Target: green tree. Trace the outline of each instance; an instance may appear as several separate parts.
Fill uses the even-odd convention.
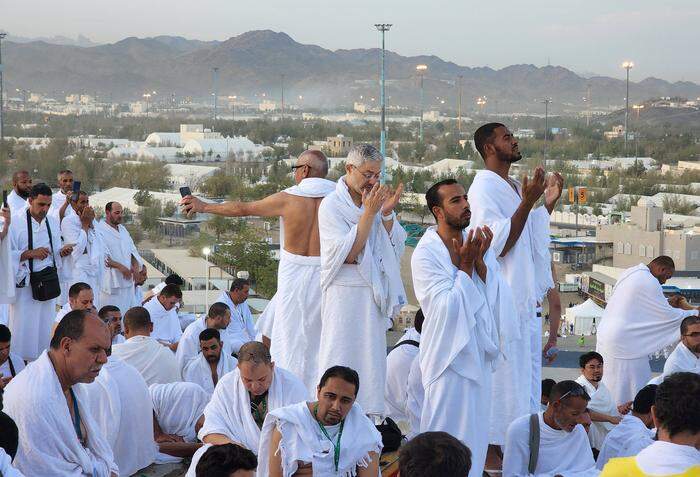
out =
[[[178,207],[176,203],[173,201],[168,201],[163,204],[163,216],[166,217],[171,217],[175,215],[177,211]]]
[[[268,245],[259,234],[251,229],[247,228],[233,235],[230,241],[219,247],[216,257],[226,265],[235,267],[237,271],[245,270],[249,272],[253,285],[260,294],[270,298],[276,289],[276,262],[272,259]]]
[[[156,199],[152,199],[144,206],[140,208],[139,215],[141,225],[144,230],[153,231],[157,226],[157,221],[162,215],[162,202]]]
[[[135,203],[140,207],[145,207],[149,205],[152,199],[150,192],[142,189],[135,193],[133,198]]]

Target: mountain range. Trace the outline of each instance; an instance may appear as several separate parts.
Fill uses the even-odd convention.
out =
[[[340,107],[351,108],[355,100],[371,104],[372,97],[378,102],[380,49],[342,49],[333,51],[316,45],[301,44],[282,32],[258,30],[241,34],[224,41],[202,41],[173,36],[143,38],[129,37],[115,43],[95,45],[86,38],[78,37],[77,44],[57,44],[48,40],[14,41],[9,36],[3,43],[4,80],[7,92],[22,89],[44,93],[56,98],[72,93],[98,94],[102,98],[125,101],[138,99],[145,91],[157,91],[162,98],[189,96],[205,102],[213,90],[213,67],[218,68],[218,91],[221,96],[236,95],[255,103],[262,94],[279,101],[283,74],[286,103],[302,103],[306,107],[335,108]],[[487,97],[486,112],[493,113],[521,112],[535,114],[543,113],[542,98],[552,97],[551,110],[555,113],[580,111],[588,107],[611,108],[624,106],[625,81],[605,76],[585,77],[561,66],[512,65],[501,69],[461,66],[431,55],[409,57],[386,51],[387,104],[416,108],[419,104],[420,92],[415,66],[422,63],[428,66],[424,81],[426,109],[456,110],[460,76],[462,85],[463,111],[467,114],[475,110],[477,97]],[[663,96],[700,97],[700,85],[690,82],[670,82],[652,77],[630,83],[630,102]]]

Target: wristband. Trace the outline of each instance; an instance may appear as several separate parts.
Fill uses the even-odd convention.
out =
[[[393,210],[390,214],[386,216],[382,214],[381,219],[382,217],[382,221],[388,222],[394,220],[394,219],[396,216],[395,212]]]

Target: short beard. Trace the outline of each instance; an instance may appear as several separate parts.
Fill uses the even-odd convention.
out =
[[[16,191],[18,196],[23,199],[28,199],[30,195],[30,193],[28,190],[27,192],[21,191]]]
[[[445,216],[445,222],[453,229],[461,231],[465,229],[469,226],[470,222],[470,218],[464,219],[458,218],[454,218],[450,216]]]
[[[205,358],[209,363],[218,363],[218,362],[220,358],[215,356],[209,356]]]
[[[497,151],[497,157],[500,162],[506,162],[511,164],[519,161],[522,159],[522,155],[520,152],[516,153],[510,152],[511,153],[506,153],[502,151]]]

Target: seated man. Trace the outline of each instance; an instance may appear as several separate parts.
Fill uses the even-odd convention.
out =
[[[110,342],[108,329],[97,317],[80,310],[75,310],[68,313],[57,326],[48,351],[44,351],[37,360],[29,364],[6,388],[4,398],[5,411],[17,424],[21,438],[14,464],[24,474],[34,476],[117,476],[118,472],[110,446],[88,408],[84,390],[75,384],[93,382],[106,362]]]
[[[411,439],[420,433],[420,422],[425,394],[425,390],[422,381],[422,376],[419,359],[414,359],[411,365],[407,381],[405,414],[410,424],[410,429],[407,434],[407,438]]]
[[[141,374],[148,385],[182,381],[175,356],[168,347],[160,343],[150,336],[153,326],[148,311],[143,307],[133,307],[126,312],[124,318],[125,336],[127,340],[123,343],[112,346],[112,354],[136,368]]]
[[[236,368],[238,362],[232,355],[221,352],[225,344],[221,340],[219,330],[210,328],[202,331],[199,336],[199,341],[201,353],[190,359],[183,372],[183,377],[184,381],[195,383],[201,386],[209,395],[213,394],[216,385],[222,377]]]
[[[125,337],[121,334],[122,330],[122,317],[120,309],[113,305],[107,305],[102,307],[101,307],[98,313],[99,318],[106,324],[110,330],[112,345],[123,343],[125,342]]]
[[[265,421],[260,439],[258,477],[300,475],[376,477],[379,471],[379,459],[382,448],[382,436],[360,407],[355,401],[360,384],[358,374],[352,369],[341,366],[334,366],[325,371],[317,388],[317,402],[304,401],[271,411]]]
[[[614,401],[610,392],[602,381],[603,375],[603,357],[593,350],[580,356],[579,363],[582,374],[575,381],[583,386],[591,399],[588,405],[592,422],[589,438],[593,450],[600,450],[606,435],[621,421],[620,415],[628,411],[627,406],[617,406]]]
[[[255,477],[255,473],[257,466],[257,459],[254,453],[249,450],[234,444],[226,444],[222,445],[209,447],[203,454],[196,466],[195,477],[210,477],[215,476],[238,477]]]
[[[202,426],[204,408],[209,400],[209,395],[201,389],[201,387],[193,383],[178,382],[180,383],[158,384],[151,385],[149,389],[154,411],[154,429],[159,441],[184,442],[194,444],[189,447],[189,457],[202,445],[197,442],[197,432]],[[170,437],[170,439],[163,439],[159,437]]]
[[[181,370],[184,370],[185,365],[194,357],[200,352],[199,333],[208,328],[218,329],[222,335],[226,353],[230,355],[233,351],[231,345],[227,343],[225,331],[231,320],[231,313],[229,307],[223,303],[217,302],[210,305],[207,315],[200,318],[191,323],[184,331],[180,339],[176,353],[178,364]]]
[[[23,370],[25,366],[24,361],[22,358],[11,351],[11,333],[9,329],[6,325],[0,324],[0,392],[19,372]]]
[[[153,324],[153,331],[151,337],[167,345],[175,353],[182,334],[176,306],[182,298],[182,293],[180,289],[177,285],[171,284],[165,286],[161,292],[153,299],[146,302],[143,306],[149,313]]]
[[[666,376],[676,372],[692,372],[700,374],[700,317],[696,316],[689,316],[682,321],[680,329],[681,333],[681,340],[666,361],[664,366],[663,375]]]
[[[399,476],[404,477],[424,477],[429,476],[454,477],[464,477],[468,475],[471,468],[471,453],[468,447],[456,438],[445,432],[425,432],[415,437],[401,447],[399,457]]]
[[[307,399],[307,390],[301,380],[288,371],[275,366],[271,359],[268,348],[260,342],[249,342],[240,347],[237,369],[223,377],[215,388],[213,396],[204,411],[205,422],[198,435],[203,442],[214,444],[236,443],[256,453],[258,452],[260,433],[265,417],[269,412]]]
[[[556,381],[550,378],[542,379],[541,387],[542,391],[541,392],[540,405],[541,403],[541,411],[545,411],[549,402],[549,395],[553,387],[556,383]]]
[[[72,310],[89,310],[93,308],[94,297],[94,293],[89,284],[82,282],[74,283],[69,289],[68,294],[68,302],[64,304],[58,312],[54,321],[54,329],[64,316]]]
[[[153,288],[146,292],[143,296],[143,303],[149,300],[153,297],[158,295],[167,285],[172,284],[176,285],[181,288],[185,285],[184,280],[179,275],[175,274],[170,274],[160,283]]]
[[[234,352],[237,353],[240,347],[247,342],[255,340],[256,335],[256,331],[251,312],[247,300],[249,295],[250,283],[247,279],[241,278],[237,278],[231,282],[230,291],[222,291],[216,301],[227,305],[231,313],[231,323],[227,326],[224,340],[229,342]]]
[[[596,463],[596,467],[601,471],[610,458],[621,457],[635,456],[642,450],[653,443],[654,434],[651,430],[654,426],[651,409],[655,401],[657,386],[652,384],[644,387],[636,394],[631,412],[623,417],[621,421],[606,437]]]
[[[584,388],[575,381],[564,380],[554,386],[550,395],[547,409],[542,413],[522,416],[513,421],[507,431],[503,464],[503,477],[517,477],[532,474],[553,476],[559,474],[567,476],[573,473],[594,471],[595,464],[587,435],[583,427],[577,423],[585,411],[590,398]],[[539,439],[533,440],[540,443],[538,453],[530,448],[530,428],[539,433]],[[530,461],[530,455],[539,455],[535,462]]]
[[[656,428],[658,440],[644,449],[635,457],[612,458],[605,466],[600,477],[621,477],[651,475],[676,476],[695,476],[700,474],[700,399],[700,375],[694,373],[682,372],[670,375],[658,387],[652,412],[653,421]]]
[[[147,385],[140,373],[132,366],[114,356],[110,356],[94,383],[83,386],[86,397],[85,406],[89,409],[96,422],[105,436],[113,452],[115,462],[118,466],[120,475],[129,476],[155,462],[158,449],[154,440],[153,409]]]
[[[413,361],[418,355],[421,329],[424,317],[422,312],[419,308],[414,320],[414,328],[409,328],[386,357],[386,364],[385,403],[387,416],[395,420],[407,420],[405,413],[408,375]]]

